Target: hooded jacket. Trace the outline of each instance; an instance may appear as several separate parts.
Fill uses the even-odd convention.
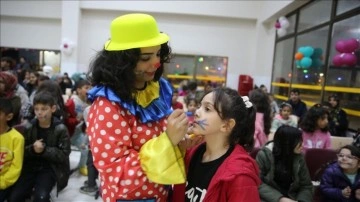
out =
[[[259,170],[256,163],[245,150],[241,145],[235,145],[234,149],[228,157],[223,162],[219,167],[215,174],[212,178],[206,192],[203,202],[212,202],[216,201],[227,202],[256,202],[260,201],[258,190],[258,186],[260,185]],[[174,188],[173,202],[185,202],[185,184],[180,185],[175,185]],[[185,157],[185,161],[187,169],[194,154],[199,147],[199,146],[188,151]]]
[[[278,202],[283,195],[279,190],[281,189],[277,184],[274,179],[275,165],[274,158],[272,152],[273,146],[273,142],[270,142],[257,153],[256,160],[259,166],[261,174],[260,174],[262,182],[259,188],[260,197],[262,201],[271,202]],[[305,160],[301,154],[299,154],[294,156],[293,165],[293,181],[289,188],[288,193],[288,197],[296,201],[303,202],[312,202],[312,190],[313,188],[309,172],[306,166]]]
[[[327,167],[322,176],[320,187],[321,193],[322,191],[323,201],[326,202],[355,202],[360,201],[355,199],[355,191],[356,189],[360,189],[360,169],[358,169],[357,175],[356,175],[354,184],[352,184],[348,178],[343,172],[341,168],[338,163],[339,162],[334,162]],[[344,198],[342,194],[342,190],[348,186],[351,188],[352,192],[350,198]]]

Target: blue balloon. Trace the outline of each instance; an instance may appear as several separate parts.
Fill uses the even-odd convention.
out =
[[[312,54],[313,56],[314,50],[311,46],[306,46],[304,49],[303,55],[306,57],[311,57]]]
[[[305,68],[309,68],[312,64],[312,59],[309,57],[305,57],[301,59],[300,63],[301,67]]]
[[[304,56],[305,51],[306,53],[306,48],[304,47],[299,47],[298,50],[298,52],[302,53]]]
[[[295,63],[297,68],[301,68],[300,60],[295,60]]]
[[[317,58],[321,57],[322,53],[323,55],[323,50],[320,48],[316,48],[315,47],[314,52],[312,56],[313,58]]]
[[[318,58],[314,59],[312,61],[312,66],[317,68],[322,66],[323,65],[321,60]]]

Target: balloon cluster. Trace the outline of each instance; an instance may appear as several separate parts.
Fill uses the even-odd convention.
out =
[[[289,26],[290,24],[286,17],[282,16],[276,21],[275,26],[276,30],[277,28],[277,33],[279,37],[285,36],[287,34],[287,30],[286,30]]]
[[[68,56],[71,56],[72,53],[74,48],[75,48],[75,44],[73,42],[66,38],[65,37],[62,41],[61,46],[60,44],[60,49],[61,53],[62,53]]]
[[[302,46],[304,47],[299,47],[297,52],[295,55],[295,60],[297,67],[304,68],[317,67],[321,67],[322,63],[323,65],[322,58],[323,50],[320,48],[314,48],[310,46]]]
[[[358,40],[354,38],[350,38],[352,39],[344,40],[340,40],[336,42],[335,47],[338,52],[333,58],[332,61],[335,66],[352,66],[356,65],[357,61],[357,58],[354,52],[360,47],[360,45],[359,40]]]

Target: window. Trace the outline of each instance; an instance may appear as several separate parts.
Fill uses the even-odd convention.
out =
[[[332,1],[324,0],[320,1],[315,1],[310,4],[304,8],[300,11],[300,15],[298,27],[298,31],[302,31],[304,30],[323,23],[329,21],[331,12]]]
[[[180,87],[180,83],[184,83],[184,81],[189,80],[193,80],[197,81],[200,91],[206,84],[210,84],[213,86],[221,86],[225,84],[227,71],[228,59],[227,57],[215,56],[184,55],[178,54],[174,54],[170,64],[167,65],[164,71],[164,76],[168,78],[176,88]]]
[[[337,4],[336,14],[338,15],[353,9],[357,7],[359,7],[360,3],[360,0],[339,0]]]
[[[343,64],[338,62],[333,62],[334,56],[340,54],[339,49],[343,44],[337,46],[337,42],[351,40],[360,40],[360,0],[336,0],[332,1],[322,0],[320,1],[311,1],[303,7],[291,12],[292,14],[288,19],[295,18],[299,15],[298,25],[296,22],[290,23],[295,28],[293,34],[280,38],[276,38],[272,82],[272,92],[277,101],[280,102],[288,99],[288,94],[289,88],[298,88],[301,93],[301,97],[308,107],[328,100],[329,95],[336,94],[340,99],[340,106],[347,113],[349,121],[349,128],[355,130],[359,128],[360,122],[360,42],[358,48],[352,52],[346,49],[347,53],[351,52],[355,62]],[[321,64],[314,66],[314,59],[312,58],[310,67],[305,68],[298,64],[298,60],[294,59],[295,54],[299,48],[306,46],[322,49],[322,53],[319,57]]]

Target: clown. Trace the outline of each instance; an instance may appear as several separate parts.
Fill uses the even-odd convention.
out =
[[[169,83],[161,77],[164,67],[164,63],[169,62],[171,50],[167,43],[169,39],[168,35],[159,32],[156,21],[152,16],[144,14],[127,14],[114,19],[111,24],[111,38],[106,42],[103,50],[98,53],[91,65],[89,76],[90,80],[95,87],[88,92],[88,99],[93,102],[89,112],[87,132],[89,138],[95,166],[98,170],[101,180],[101,190],[103,200],[112,202],[137,200],[148,201],[166,201],[168,194],[168,184],[175,184],[185,182],[184,164],[182,156],[177,144],[186,134],[188,126],[188,121],[185,112],[179,109],[174,111],[171,109],[172,89]]]

